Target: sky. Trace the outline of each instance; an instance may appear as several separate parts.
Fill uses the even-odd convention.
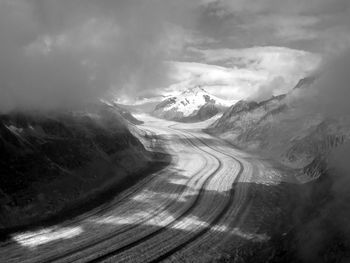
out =
[[[7,111],[15,109],[74,107],[104,97],[130,100],[165,95],[185,88],[199,85],[218,96],[232,100],[249,98],[260,100],[288,91],[303,77],[309,75],[321,65],[323,61],[347,49],[350,44],[350,1],[343,0],[176,0],[0,0],[0,111]]]

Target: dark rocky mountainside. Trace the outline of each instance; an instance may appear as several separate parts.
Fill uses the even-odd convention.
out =
[[[116,103],[104,102],[107,105],[113,108],[126,120],[132,124],[139,125],[139,124],[143,124],[143,121],[141,121],[135,118],[129,110],[127,106],[121,105]]]
[[[311,169],[310,166],[317,167],[318,161],[327,156],[330,150],[344,142],[349,137],[348,120],[342,119],[326,118],[316,114],[307,112],[303,112],[295,102],[298,98],[296,93],[305,91],[316,81],[316,77],[309,77],[301,80],[295,88],[289,93],[273,97],[268,100],[260,102],[248,101],[240,101],[231,107],[214,123],[207,130],[208,132],[221,137],[240,147],[251,150],[258,151],[273,158],[290,167],[295,168],[304,168],[313,173],[317,177],[316,169]]]
[[[102,103],[90,107],[83,111],[42,113],[38,112],[20,113],[13,113],[0,116],[0,150],[2,154],[0,161],[0,228],[5,228],[17,226],[48,217],[85,198],[102,191],[112,185],[125,184],[134,180],[134,174],[146,168],[152,160],[151,154],[147,152],[139,140],[130,133],[128,127],[131,123],[141,123],[125,110]]]
[[[292,91],[287,94],[271,98],[263,102],[240,101],[228,109],[217,121],[207,128],[208,132],[224,139],[239,147],[250,150],[266,158],[279,161],[275,165],[296,176],[296,183],[290,184],[281,184],[289,194],[282,207],[287,212],[280,224],[287,226],[282,236],[279,232],[264,244],[257,243],[256,247],[249,246],[240,248],[239,253],[232,255],[232,259],[224,262],[235,262],[238,257],[244,258],[243,262],[286,262],[290,263],[313,262],[350,262],[350,231],[348,225],[350,219],[349,206],[349,187],[350,119],[345,111],[342,116],[327,113],[333,109],[329,108],[320,109],[311,104],[318,100],[307,96],[314,95],[315,88],[319,81],[318,77],[310,77],[301,80]]]

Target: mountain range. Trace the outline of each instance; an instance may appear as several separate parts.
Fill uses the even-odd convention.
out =
[[[259,102],[242,100],[233,105],[217,120],[206,129],[207,132],[220,137],[241,148],[257,152],[275,160],[288,167],[299,169],[303,176],[306,172],[313,178],[319,176],[319,172],[332,149],[344,143],[350,137],[349,128],[349,120],[333,118],[329,118],[313,112],[309,112],[301,107],[299,101],[303,96],[303,92],[311,88],[317,82],[317,78],[313,76],[300,80],[296,87],[288,93],[277,96],[274,96],[267,100]]]
[[[187,89],[181,93],[177,96],[172,96],[164,100],[156,106],[152,113],[156,117],[182,122],[196,122],[206,120],[222,112],[230,106],[233,103],[219,98],[209,93],[199,86],[195,86]]]
[[[135,135],[138,129],[133,125],[141,123],[126,110],[117,105],[105,102],[87,106],[84,110],[52,112],[13,112],[0,115],[0,149],[2,156],[0,163],[0,230],[40,221],[71,207],[77,208],[87,197],[90,201],[99,194],[114,187],[126,187],[137,180],[141,171],[148,169],[151,163],[155,168],[154,154],[146,150],[140,141]],[[132,126],[133,133],[129,132]]]

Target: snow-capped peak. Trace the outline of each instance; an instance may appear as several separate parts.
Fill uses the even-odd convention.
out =
[[[220,107],[229,107],[232,103],[228,101],[218,98],[215,96],[210,94],[199,86],[195,86],[187,89],[178,95],[173,97],[168,98],[163,105],[163,110],[166,111],[175,110],[178,112],[182,113],[184,117],[190,116],[192,114],[197,111],[203,106],[209,103],[211,103]]]

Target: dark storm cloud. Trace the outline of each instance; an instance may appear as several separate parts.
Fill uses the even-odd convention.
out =
[[[259,1],[249,0],[218,0],[209,2],[206,6],[206,11],[202,13],[202,23],[200,28],[204,34],[208,34],[221,40],[221,46],[232,47],[242,47],[256,45],[276,45],[319,52],[333,52],[334,49],[343,49],[349,46],[349,28],[350,2],[346,0],[314,0],[306,1],[284,0],[263,0]]]
[[[168,55],[172,31],[169,25],[175,21],[180,21],[184,24],[191,21],[189,13],[192,5],[181,1],[174,5],[171,1],[140,1],[130,0],[126,1],[96,0],[27,0],[0,0],[0,110],[35,107],[42,108],[52,108],[66,106],[72,106],[96,99],[110,90],[134,93],[138,89],[146,89],[161,84],[166,80],[167,72],[162,62]],[[177,43],[180,48],[182,43]]]
[[[320,114],[323,116],[333,118],[346,117],[350,115],[350,106],[349,102],[350,92],[350,76],[349,72],[350,64],[350,49],[339,53],[336,55],[325,60],[321,66],[312,74],[316,76],[316,80],[310,88],[306,89],[296,90],[291,100],[299,110],[300,114],[310,113],[313,114]]]
[[[349,205],[350,171],[349,159],[350,149],[349,137],[350,125],[350,106],[349,102],[350,90],[350,76],[349,72],[350,64],[350,50],[340,53],[336,56],[327,59],[317,72],[315,72],[316,80],[312,86],[296,90],[291,101],[295,108],[293,118],[303,120],[307,116],[312,116],[316,119],[320,117],[326,121],[329,130],[324,132],[327,137],[323,142],[328,143],[330,138],[337,137],[338,142],[346,142],[337,146],[331,144],[326,147],[335,147],[326,154],[320,157],[326,157],[327,169],[320,179],[311,184],[312,188],[305,188],[300,196],[304,196],[300,204],[307,204],[303,212],[296,210],[295,219],[304,221],[298,223],[296,243],[299,255],[303,262],[344,262],[349,250],[350,230],[348,223],[350,219]]]
[[[146,95],[169,85],[167,64],[163,61],[189,59],[195,62],[203,62],[190,48],[212,49],[227,48],[234,49],[245,47],[273,45],[288,46],[311,50],[325,50],[330,47],[337,50],[346,46],[348,35],[348,3],[344,0],[337,0],[335,5],[325,0],[297,1],[277,1],[273,0],[251,1],[236,0],[228,1],[196,0],[191,1],[151,0],[26,0],[0,0],[0,110],[10,110],[17,107],[54,107],[78,105],[111,93],[119,95]]]
[[[311,198],[317,205],[317,213],[305,213],[309,215],[310,219],[303,223],[298,230],[297,246],[298,250],[298,254],[302,261],[300,262],[347,262],[350,236],[350,229],[349,225],[350,215],[350,194],[349,190],[350,182],[350,175],[349,177],[350,168],[349,164],[350,144],[346,143],[332,151],[328,163],[329,168],[328,171],[329,177],[323,180],[316,185],[314,190],[309,193],[307,191],[302,194],[308,196],[307,204]],[[302,218],[301,214],[296,217]]]

